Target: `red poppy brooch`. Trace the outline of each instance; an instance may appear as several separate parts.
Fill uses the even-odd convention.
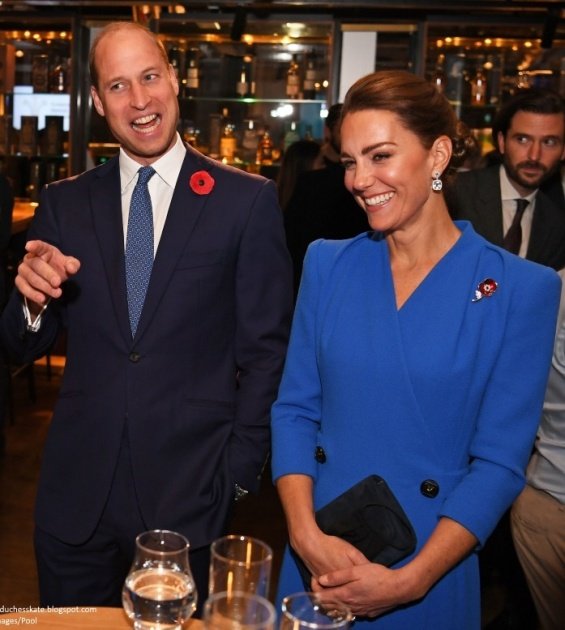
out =
[[[480,282],[475,292],[475,297],[471,300],[475,303],[485,297],[491,297],[496,291],[498,287],[498,283],[492,278],[488,278]]]
[[[213,189],[215,184],[215,180],[213,178],[208,172],[202,170],[193,173],[190,178],[189,183],[190,187],[195,194],[202,195],[206,195],[210,193]]]

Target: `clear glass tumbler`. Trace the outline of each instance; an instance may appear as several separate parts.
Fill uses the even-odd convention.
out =
[[[317,594],[310,592],[300,592],[288,596],[283,599],[281,607],[282,612],[280,622],[280,630],[344,630],[350,627],[354,617],[347,608],[326,608],[318,599]]]
[[[212,595],[205,601],[203,619],[205,630],[274,630],[276,615],[274,607],[266,598],[252,593],[234,592],[227,592],[223,591]]]
[[[272,549],[265,543],[255,538],[238,535],[228,535],[213,542],[211,546],[211,554],[209,580],[209,593],[211,594],[223,591],[232,592],[237,591],[257,594],[264,597],[268,597],[273,554]]]
[[[180,534],[166,530],[151,530],[137,536],[135,557],[125,581],[122,593],[122,601],[125,612],[134,623],[134,630],[180,630],[183,623],[191,617],[196,608],[197,594],[188,559],[189,544],[186,538]]]

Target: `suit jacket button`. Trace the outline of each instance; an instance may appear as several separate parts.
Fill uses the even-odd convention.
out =
[[[439,491],[439,485],[436,481],[431,479],[427,479],[421,483],[420,490],[422,494],[426,497],[430,498],[434,498],[438,495]]]
[[[318,446],[315,451],[315,458],[318,463],[322,464],[326,462],[326,455],[324,450],[322,447]]]
[[[136,352],[131,352],[129,355],[129,360],[135,363],[139,361],[141,357],[140,353]]]

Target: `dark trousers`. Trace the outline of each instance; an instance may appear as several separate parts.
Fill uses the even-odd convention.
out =
[[[132,473],[127,441],[124,438],[115,476],[106,506],[94,533],[85,543],[78,545],[67,544],[37,527],[35,531],[35,548],[40,594],[40,605],[61,607],[80,606],[101,606],[122,607],[121,593],[124,582],[134,557],[136,535],[148,529],[139,510]],[[210,552],[208,546],[190,552],[189,558],[198,593],[198,604],[195,616],[199,616],[204,602],[207,596]]]

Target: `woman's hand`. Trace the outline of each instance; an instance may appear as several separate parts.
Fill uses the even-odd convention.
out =
[[[366,563],[324,574],[312,582],[312,588],[320,596],[320,600],[331,608],[345,605],[355,616],[376,617],[398,606],[420,598],[424,593],[410,580],[410,576],[402,569],[391,569],[375,563]]]
[[[313,576],[318,576],[341,569],[346,569],[358,565],[370,563],[363,553],[344,540],[334,536],[326,535],[318,529],[314,534],[303,540],[300,544],[294,543],[293,548],[302,559]],[[314,577],[312,584],[316,581]]]
[[[477,538],[457,522],[444,517],[439,522],[429,538],[417,554],[405,565],[394,570],[375,563],[365,563],[320,575],[313,583],[313,589],[320,594],[321,600],[329,606],[341,604],[349,607],[354,615],[374,617],[398,606],[421,599],[437,581],[473,550],[477,543]]]

